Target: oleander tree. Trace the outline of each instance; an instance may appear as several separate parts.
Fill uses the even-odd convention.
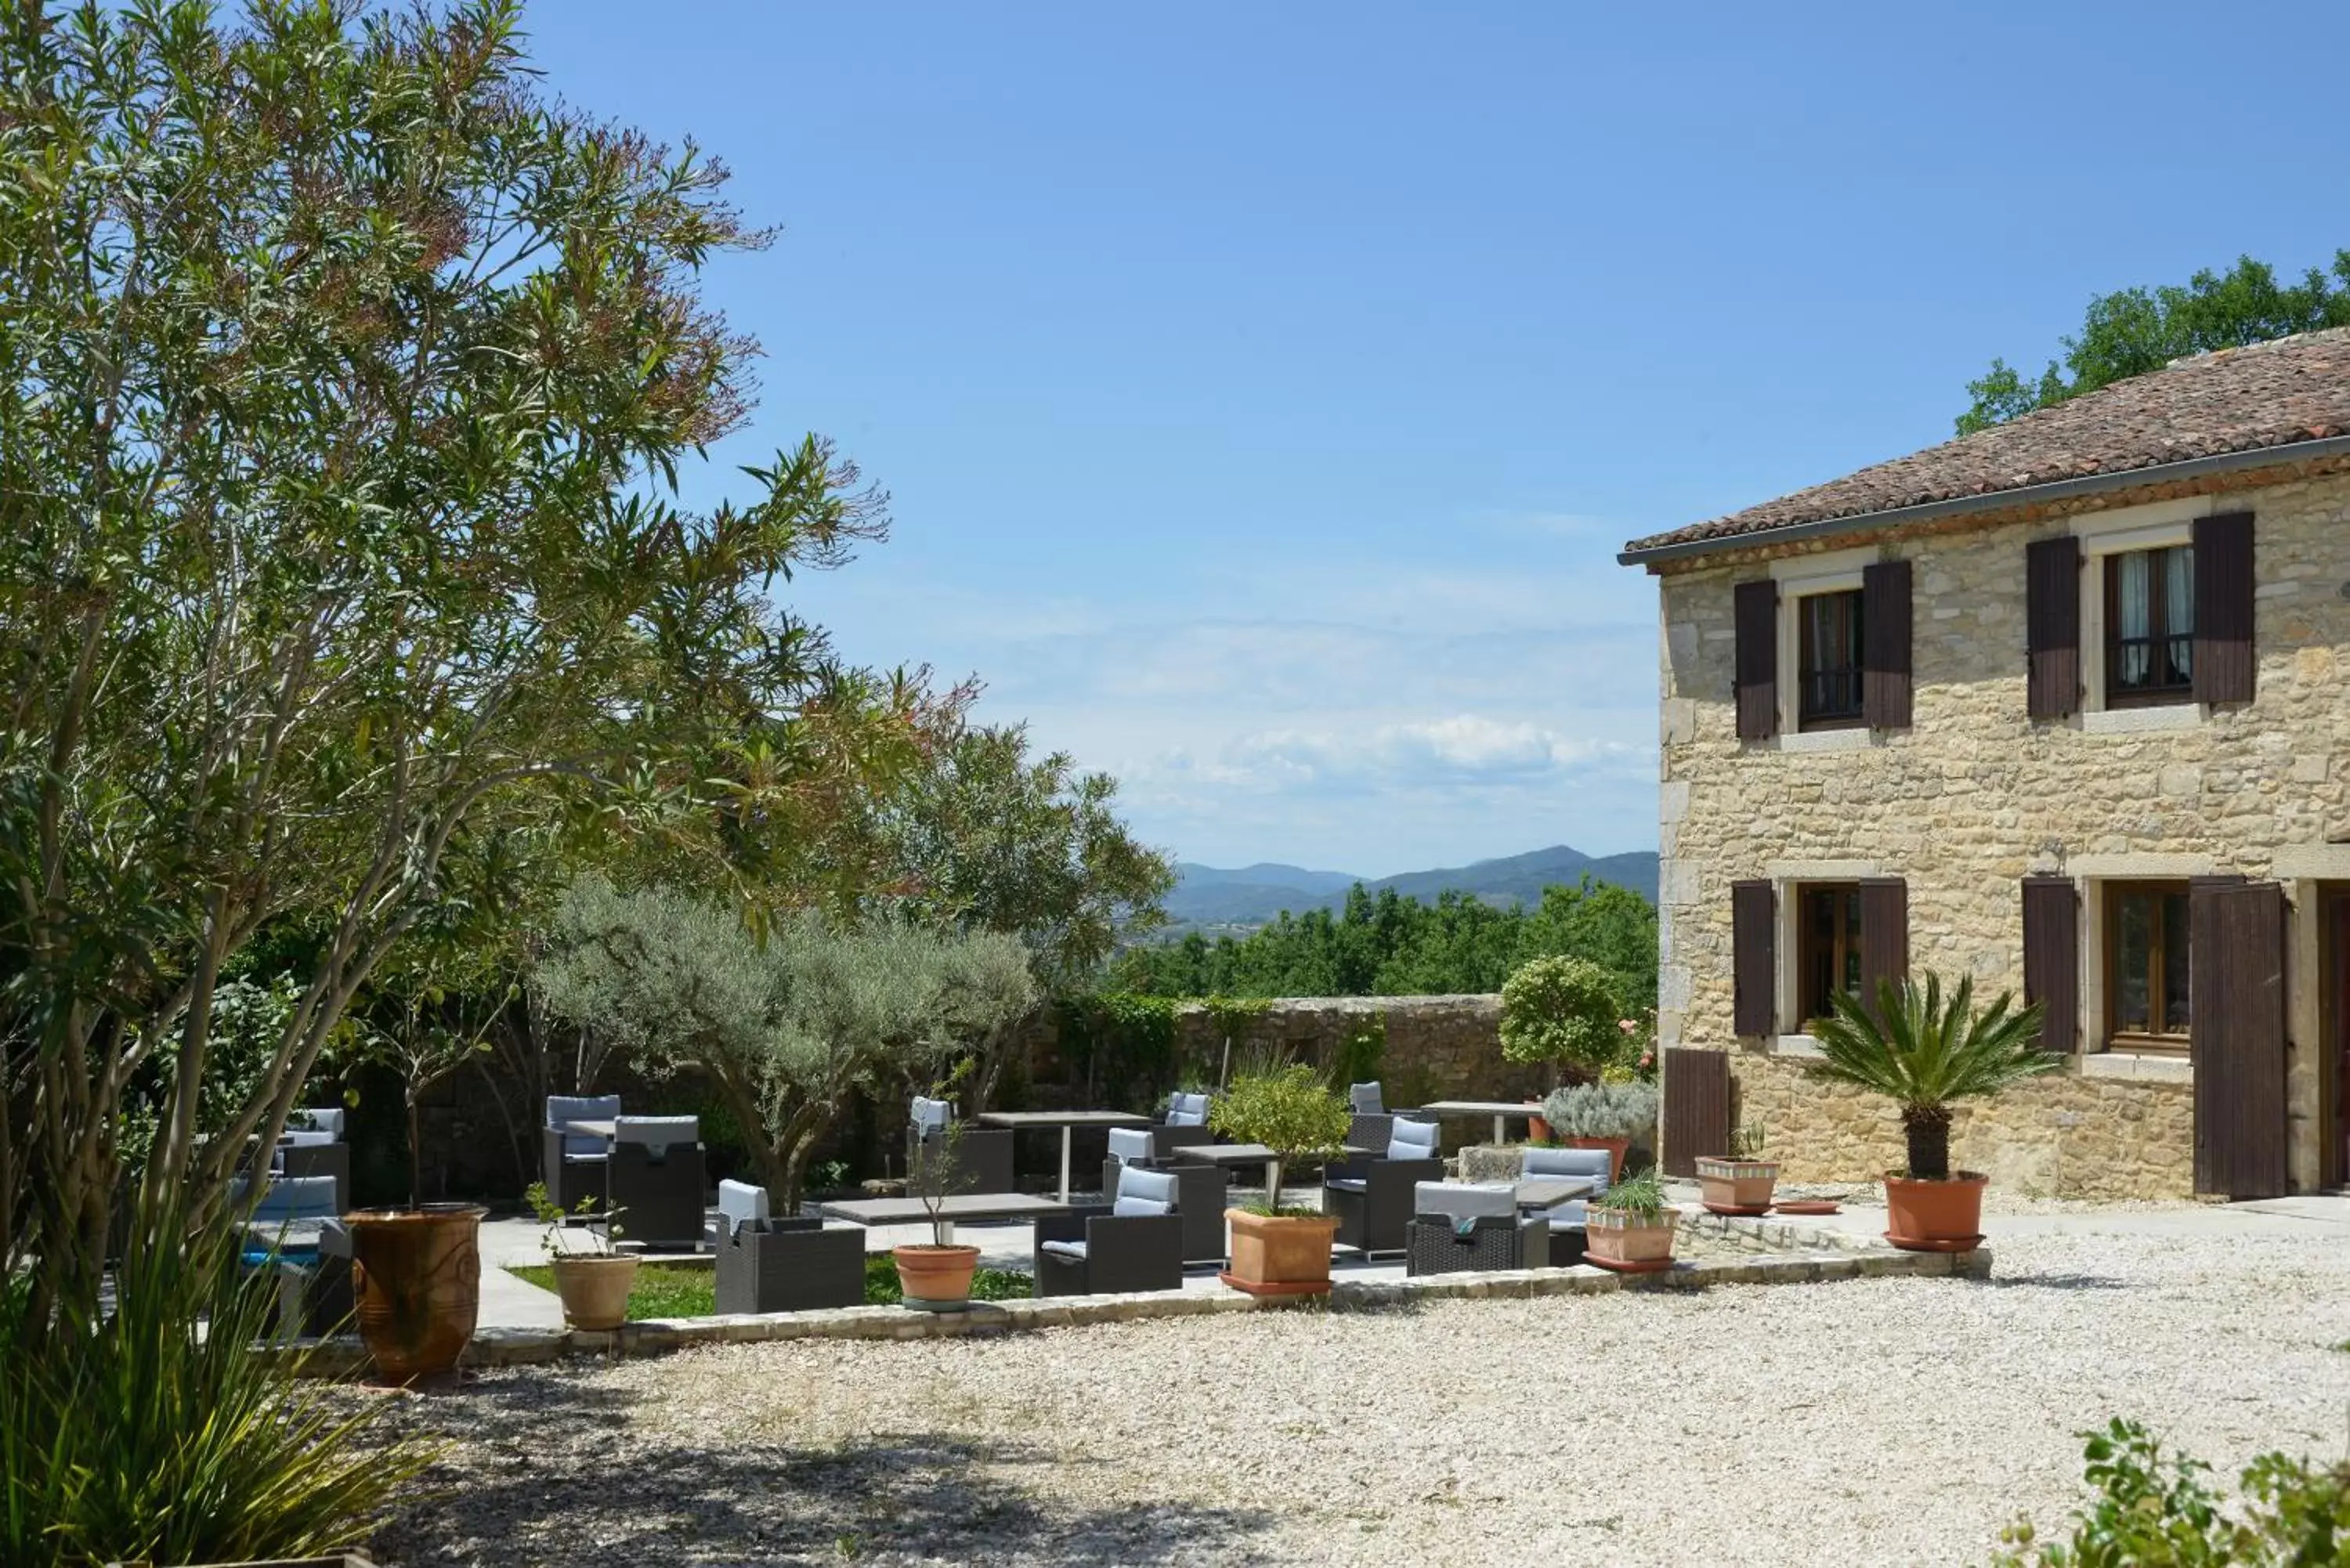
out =
[[[26,1281],[35,1337],[87,1320],[108,1246],[125,1093],[159,1083],[161,1108],[134,1217],[149,1228],[206,1220],[249,1137],[273,1137],[361,986],[445,902],[451,846],[494,824],[574,842],[630,838],[727,880],[778,880],[825,841],[825,817],[918,757],[930,695],[920,680],[849,670],[772,596],[797,569],[836,564],[886,528],[885,500],[815,436],[746,472],[740,499],[693,513],[674,499],[680,469],[746,419],[753,348],[699,297],[703,265],[766,239],[723,201],[724,169],[692,146],[671,150],[544,95],[523,57],[513,0],[452,0],[399,11],[255,0],[234,20],[201,0],[67,8],[26,0],[0,15],[0,1268]],[[317,932],[314,957],[248,1093],[201,1139],[200,1105],[223,978],[257,931],[298,917]]]
[[[624,892],[594,873],[577,880],[564,899],[533,981],[554,1015],[607,1034],[648,1071],[696,1073],[715,1085],[752,1141],[762,1180],[787,1213],[798,1203],[809,1156],[855,1098],[941,1076],[979,1041],[1031,1008],[1039,994],[1022,943],[998,932],[953,932],[889,916],[847,920],[811,909],[776,914],[754,932],[741,906],[661,886]]]

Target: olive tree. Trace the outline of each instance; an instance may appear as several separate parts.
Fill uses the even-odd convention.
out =
[[[1513,972],[1503,987],[1499,1029],[1503,1054],[1510,1061],[1534,1064],[1561,1062],[1590,1077],[1618,1058],[1626,1047],[1617,976],[1589,959],[1554,956],[1531,960]]]
[[[813,910],[784,914],[754,934],[738,907],[662,887],[624,894],[598,875],[576,882],[563,904],[534,981],[551,1012],[580,1026],[607,1032],[649,1068],[700,1073],[716,1085],[747,1133],[764,1180],[787,1211],[798,1202],[808,1157],[858,1093],[879,1093],[941,1074],[976,1041],[1027,1011],[1038,994],[1019,941],[995,933],[951,933],[890,918],[844,924]]]
[[[697,515],[673,504],[679,466],[744,421],[751,346],[699,300],[698,274],[711,256],[764,243],[721,198],[724,170],[691,146],[673,151],[544,97],[520,53],[515,4],[473,0],[364,16],[352,5],[253,0],[241,22],[198,0],[53,8],[29,0],[0,10],[0,1271],[29,1270],[36,1325],[88,1320],[45,1310],[68,1290],[92,1302],[109,1220],[122,1096],[142,1076],[165,1084],[140,1221],[164,1223],[157,1194],[184,1191],[201,1221],[251,1137],[272,1137],[361,984],[440,903],[450,845],[490,819],[567,834],[658,834],[681,846],[714,828],[786,855],[810,815],[902,761],[920,689],[848,673],[769,597],[775,583],[882,531],[881,500],[815,437],[749,472],[746,499]],[[323,936],[251,1093],[203,1140],[198,1111],[224,965],[255,932],[300,910]]]

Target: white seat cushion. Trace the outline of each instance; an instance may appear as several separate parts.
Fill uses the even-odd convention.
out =
[[[1367,1191],[1367,1180],[1360,1179],[1346,1178],[1326,1179],[1326,1188],[1353,1193],[1363,1193]]]
[[[1087,1243],[1079,1241],[1049,1241],[1042,1243],[1041,1250],[1045,1252],[1083,1262],[1087,1256]]]

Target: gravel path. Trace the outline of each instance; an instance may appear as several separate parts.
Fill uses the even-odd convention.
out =
[[[2040,1235],[2002,1241],[1996,1281],[1889,1280],[1530,1301],[1448,1302],[1416,1310],[1280,1314],[1100,1326],[994,1340],[754,1345],[629,1363],[488,1375],[457,1396],[402,1401],[403,1422],[455,1437],[445,1496],[404,1516],[377,1543],[391,1563],[1980,1563],[2019,1510],[2054,1524],[2080,1498],[2077,1429],[2126,1414],[2226,1469],[2267,1447],[2342,1453],[2350,1392],[2350,1229],[2323,1225],[2307,1235]]]

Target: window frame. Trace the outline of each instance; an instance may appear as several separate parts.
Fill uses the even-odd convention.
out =
[[[1794,661],[1796,732],[1801,732],[1868,727],[1864,691],[1866,662],[1865,589],[1857,587],[1825,588],[1796,594],[1788,600],[1794,621],[1795,658]],[[1808,606],[1830,598],[1847,602],[1840,619],[1848,643],[1849,664],[1833,668],[1847,684],[1849,709],[1815,712],[1814,706],[1814,680],[1829,667],[1816,666],[1813,620]]]
[[[2108,710],[2191,704],[2195,701],[2193,670],[2193,586],[2189,576],[2188,626],[2183,631],[2170,628],[2164,559],[2149,560],[2149,651],[2158,650],[2166,669],[2170,664],[2167,645],[2183,637],[2189,644],[2187,674],[2183,681],[2157,686],[2124,687],[2118,682],[2124,640],[2120,631],[2119,578],[2122,563],[2136,556],[2162,557],[2174,551],[2184,552],[2191,575],[2195,562],[2191,543],[2146,545],[2106,552],[2095,556],[2100,580],[2096,589],[2102,599],[2101,621],[2103,706]]]
[[[2100,1050],[2111,1053],[2181,1056],[2189,1054],[2191,1033],[2192,975],[2190,956],[2188,995],[2190,1016],[2189,1029],[2177,1034],[2122,1030],[2119,1022],[2121,990],[2121,926],[2123,904],[2133,896],[2152,898],[2158,922],[2148,938],[2147,996],[2149,1015],[2162,1009],[2167,987],[2168,919],[2164,900],[2175,897],[2186,901],[2191,893],[2188,880],[2170,878],[2108,878],[2103,888],[2099,961],[2103,980],[2102,1015],[2099,1020]],[[2191,904],[2181,902],[2181,918],[2189,920],[2191,943]]]
[[[1835,897],[1839,916],[1829,923],[1837,928],[1831,938],[1830,972],[1840,974],[1857,968],[1861,961],[1862,943],[1859,879],[1824,879],[1796,883],[1791,888],[1794,932],[1794,982],[1792,997],[1796,1033],[1810,1034],[1814,1024],[1832,1015],[1825,995],[1813,995],[1814,960],[1819,955],[1820,936],[1815,932],[1813,913],[1814,898]]]

